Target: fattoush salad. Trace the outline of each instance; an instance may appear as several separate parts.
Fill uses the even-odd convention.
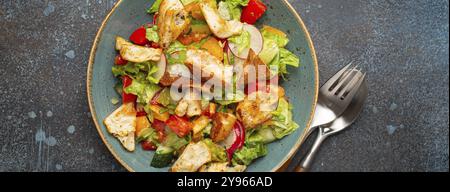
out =
[[[133,152],[138,144],[146,151],[154,151],[154,156],[149,161],[149,166],[160,168],[168,167],[171,172],[243,172],[255,159],[268,155],[267,144],[280,139],[294,132],[300,126],[293,120],[292,107],[285,95],[285,91],[277,82],[287,78],[289,66],[297,67],[301,64],[298,57],[285,48],[289,41],[287,34],[279,29],[258,22],[258,27],[254,24],[268,11],[266,6],[261,0],[156,0],[147,12],[153,17],[153,22],[145,23],[134,31],[129,38],[116,36],[115,48],[118,52],[112,67],[112,74],[119,80],[114,88],[121,97],[121,106],[103,120],[107,131],[118,139],[126,150]]]

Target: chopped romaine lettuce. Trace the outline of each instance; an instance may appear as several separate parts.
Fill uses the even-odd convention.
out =
[[[167,107],[171,102],[170,89],[168,88],[164,88],[159,94],[157,100],[158,103],[165,107]]]
[[[187,47],[178,41],[173,42],[166,51],[167,55],[168,53],[168,58],[167,60],[169,64],[183,64],[186,59],[186,55]]]
[[[182,147],[187,145],[190,141],[190,137],[187,136],[182,138],[178,137],[172,130],[168,129],[166,129],[166,136],[163,143],[161,144],[164,145],[166,147],[170,147],[176,150],[180,149]]]
[[[149,69],[146,79],[152,83],[157,84],[159,83],[159,80],[154,78],[153,74],[157,72],[158,72],[159,69],[158,68],[156,65],[151,65],[150,64]]]
[[[291,52],[284,48],[288,44],[289,40],[286,34],[279,30],[268,26],[264,26],[261,30],[262,36],[263,34],[264,44],[263,49],[259,55],[262,61],[272,67],[273,71],[275,67],[278,71],[278,74],[283,75],[288,73],[286,66],[288,65],[298,67],[300,62],[299,58]]]
[[[112,67],[112,71],[113,75],[117,77],[117,76],[121,76],[128,75],[132,76],[136,75],[140,71],[138,67],[136,67],[134,63],[129,62],[128,64],[120,66],[121,65],[115,65]]]
[[[277,29],[267,26],[266,26],[261,29],[261,33],[263,37],[264,41],[270,40],[275,41],[280,48],[282,48],[286,46],[288,44],[289,40],[287,37],[287,35],[282,32],[277,30]]]
[[[159,11],[160,4],[161,4],[163,0],[156,0],[152,6],[147,10],[147,13],[151,14],[155,13]]]
[[[268,151],[266,145],[262,143],[254,143],[250,144],[246,142],[246,143],[242,149],[236,151],[233,156],[232,163],[235,165],[239,164],[240,165],[248,165],[254,160],[258,158],[266,155]]]
[[[271,63],[269,63],[269,68],[274,67],[276,67],[278,71],[278,74],[282,75],[284,79],[284,74],[288,74],[287,67],[287,65],[298,67],[300,63],[300,61],[298,57],[291,52],[286,49],[280,47],[279,52],[275,58],[273,59]]]
[[[159,146],[158,135],[154,128],[147,128],[139,132],[138,136],[136,140],[137,144],[138,143],[142,141],[146,140],[151,142],[157,146]]]
[[[277,55],[279,53],[280,49],[276,41],[269,39],[264,39],[263,50],[259,53],[259,57],[265,64],[269,64]]]
[[[254,131],[254,132],[248,135],[251,135],[246,138],[246,139],[248,143],[262,143],[267,144],[265,143],[270,143],[276,140],[276,138],[274,135],[273,130],[271,127],[267,126],[262,126]]]
[[[229,38],[228,41],[232,43],[236,46],[238,47],[238,52],[240,53],[245,50],[249,48],[250,46],[250,33],[247,31],[243,31],[240,35],[234,36]]]
[[[300,63],[300,61],[298,57],[288,50],[283,48],[280,48],[280,63],[282,63],[286,65],[289,65],[295,67],[299,67]]]
[[[213,143],[211,139],[205,139],[201,141],[206,144],[208,147],[208,148],[212,155],[212,161],[215,162],[226,162],[227,160],[227,156],[224,148],[214,143]]]
[[[154,25],[154,26],[146,28],[146,39],[152,42],[158,43],[159,42],[159,38],[157,30],[158,30],[156,25]]]
[[[154,62],[148,61],[149,62],[137,63],[132,63],[130,62],[126,65],[121,66],[117,65],[113,66],[112,69],[113,75],[117,77],[118,76],[122,76],[127,75],[133,78],[133,79],[137,79],[142,81],[146,80],[150,82],[155,84],[160,83],[153,76],[153,74],[157,72],[158,68]]]
[[[287,135],[291,134],[293,132],[298,129],[299,125],[292,119],[293,114],[292,113],[292,105],[289,104],[286,99],[282,98],[280,100],[279,98],[279,103],[277,108],[273,113],[272,111],[273,117],[271,123],[271,127],[273,128],[273,132],[274,136],[278,139],[280,139]]]
[[[250,0],[221,0],[233,6],[238,7],[236,6],[241,6],[243,7],[248,5],[249,1]]]
[[[186,51],[187,50],[186,46],[181,43],[182,42],[176,41],[174,42],[167,48],[166,53],[171,54],[182,51]]]
[[[219,2],[218,7],[219,13],[222,18],[228,20],[240,20],[242,12],[242,7],[248,5],[249,0],[224,0]]]
[[[137,100],[139,104],[140,103],[145,104],[149,102],[160,89],[158,85],[141,80],[137,79],[133,79],[133,80],[132,84],[124,89],[125,92],[129,94],[133,94],[137,96]]]

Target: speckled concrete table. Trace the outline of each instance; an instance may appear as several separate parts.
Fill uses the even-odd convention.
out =
[[[350,60],[358,61],[368,72],[370,94],[361,118],[347,131],[326,141],[317,156],[311,171],[449,171],[449,165],[449,14],[449,0],[289,0],[305,20],[313,39],[319,60],[321,83]],[[0,5],[0,72],[3,78],[0,88],[0,171],[125,171],[109,152],[97,134],[88,109],[85,85],[87,62],[94,37],[103,19],[112,7],[116,0],[95,0],[75,1],[39,0],[25,1],[1,0]],[[295,159],[304,154],[303,149]]]

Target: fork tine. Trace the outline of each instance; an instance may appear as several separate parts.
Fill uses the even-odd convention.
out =
[[[364,81],[366,76],[366,73],[365,73],[361,75],[354,75],[356,76],[360,76],[357,78],[353,78],[351,82],[345,87],[344,91],[341,91],[340,95],[339,93],[339,98],[348,99],[352,99],[359,89],[361,85]]]
[[[346,96],[351,89],[353,89],[356,84],[360,79],[363,75],[364,74],[359,71],[360,70],[356,70],[351,72],[351,73],[355,73],[354,74],[350,80],[349,80],[347,84],[343,86],[337,95],[340,99],[342,96],[342,98]]]
[[[342,92],[344,86],[348,85],[350,78],[354,78],[353,73],[355,70],[358,71],[360,70],[355,69],[359,66],[355,66],[348,70],[346,71],[341,79],[339,79],[339,83],[331,90],[329,90],[335,93],[333,94],[339,94],[337,93]]]
[[[348,65],[343,68],[337,73],[332,77],[323,85],[321,89],[323,89],[327,91],[328,93],[328,90],[338,83],[338,81],[347,70],[352,64],[352,62],[351,61]]]

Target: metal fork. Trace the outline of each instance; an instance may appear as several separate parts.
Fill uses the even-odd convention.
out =
[[[366,73],[361,73],[357,66],[352,66],[352,62],[338,72],[323,85],[320,89],[314,117],[310,127],[307,131],[307,137],[319,126],[327,124],[331,122],[341,115],[349,105],[354,97],[365,78]]]

